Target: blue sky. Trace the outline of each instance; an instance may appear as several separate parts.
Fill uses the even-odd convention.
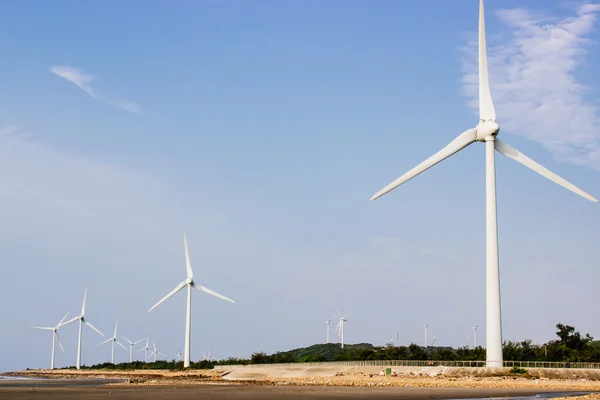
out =
[[[326,330],[315,318],[330,318],[335,307],[352,312],[345,328],[346,341],[381,344],[398,331],[401,343],[422,342],[424,323],[440,345],[464,346],[472,324],[479,324],[478,341],[485,341],[484,149],[476,143],[376,202],[368,203],[371,195],[477,123],[472,93],[478,1],[424,3],[385,1],[123,2],[85,3],[67,0],[50,3],[4,2],[0,7],[3,65],[0,81],[0,200],[0,244],[2,320],[0,370],[48,366],[51,336],[30,326],[56,324],[67,310],[76,315],[87,286],[89,320],[109,336],[117,318],[121,332],[131,339],[150,335],[161,351],[173,357],[183,345],[185,295],[179,294],[149,314],[147,310],[185,277],[182,231],[187,232],[196,281],[237,301],[234,305],[194,292],[192,358],[197,360],[209,347],[214,357],[247,356],[254,351],[272,352],[321,342]],[[574,2],[486,0],[491,86],[503,140],[596,197],[600,194],[600,82],[594,73],[600,66],[598,6]],[[555,323],[563,322],[600,337],[593,296],[598,278],[600,208],[499,155],[497,165],[501,284],[504,339],[552,340]],[[84,332],[84,364],[100,362],[109,358],[109,348],[96,347],[102,338],[89,329]],[[75,364],[76,326],[67,326],[61,333],[66,352],[57,354],[57,365]]]

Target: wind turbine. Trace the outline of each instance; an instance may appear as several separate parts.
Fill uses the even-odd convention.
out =
[[[327,344],[330,343],[330,323],[333,318],[333,317],[327,320],[323,320],[319,319],[319,321],[321,321],[325,323],[326,325],[326,342]]]
[[[472,326],[473,332],[474,343],[473,348],[475,349],[477,346],[477,331],[478,325],[474,325],[476,326]]]
[[[424,325],[425,335],[425,349],[427,349],[428,345],[427,346],[428,340],[428,324],[426,324]]]
[[[591,201],[598,202],[598,200],[529,158],[520,152],[497,138],[499,127],[496,121],[496,115],[490,92],[488,78],[483,0],[480,0],[479,19],[479,104],[480,120],[477,126],[462,133],[440,151],[406,173],[372,196],[371,201],[378,198],[475,142],[485,143],[486,165],[486,343],[487,347],[486,356],[486,367],[503,367],[499,271],[497,217],[495,167],[495,151],[500,153],[524,165],[552,181]]]
[[[136,351],[136,353],[141,351],[145,351],[145,355],[144,360],[145,362],[148,358],[149,342],[149,338],[147,335],[146,339],[146,343],[144,347]]]
[[[203,356],[203,360],[210,361],[212,360],[211,353],[210,354],[210,349],[208,349],[208,353],[206,356],[203,352],[202,354]]]
[[[59,345],[64,353],[64,349],[60,340],[58,333],[58,329],[67,324],[63,324],[64,320],[65,320],[69,313],[67,312],[57,325],[53,327],[33,327],[34,329],[49,330],[53,331],[52,347],[51,358],[51,364],[50,368],[52,371],[55,367],[55,344],[58,340]]]
[[[347,317],[351,312],[348,313],[342,316],[336,308],[336,312],[339,318],[339,322],[337,328],[336,326],[336,330],[338,330],[338,336],[341,337],[341,348],[344,348],[344,322],[348,320],[344,317]]]
[[[88,321],[85,317],[85,309],[86,301],[87,289],[85,289],[84,294],[83,303],[80,315],[74,318],[63,324],[66,325],[72,322],[79,320],[78,348],[76,366],[77,369],[80,369],[81,361],[82,332],[82,328],[83,324],[88,326],[99,334],[104,337],[104,335]]]
[[[134,342],[130,341],[130,340],[123,336],[122,336],[124,340],[128,342],[129,344],[129,362],[131,363],[133,360],[133,346],[140,342],[144,340],[145,338],[140,339]]]
[[[102,345],[109,342],[112,342],[111,357],[111,364],[114,364],[114,357],[115,343],[122,347],[127,352],[127,348],[117,341],[117,332],[118,320],[115,325],[115,327],[113,337],[110,338],[105,341],[101,342],[98,346]]]
[[[176,355],[178,362],[181,361],[181,354],[182,356],[180,349],[179,349],[177,354]]]
[[[432,338],[432,342],[431,347],[435,347],[435,343],[437,339],[437,337],[433,336]]]
[[[154,350],[149,354],[147,358],[154,356],[154,360],[152,361],[156,362],[157,358],[156,359],[157,354],[159,354],[166,357],[166,354],[159,352],[156,347],[154,340],[153,342],[153,346]]]
[[[196,289],[233,303],[234,301],[222,295],[194,282],[193,277],[188,248],[186,235],[184,231],[184,242],[186,262],[187,278],[176,287],[162,299],[149,309],[148,312],[152,311],[152,310],[185,287],[187,286],[187,305],[186,322],[185,343],[184,368],[190,367],[191,327],[191,304],[192,288]]]

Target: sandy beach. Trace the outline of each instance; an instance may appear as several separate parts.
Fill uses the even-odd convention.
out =
[[[204,396],[211,399],[327,399],[345,397],[356,399],[369,398],[423,399],[447,399],[523,397],[543,394],[600,392],[600,382],[581,379],[533,379],[509,377],[475,377],[371,376],[361,373],[327,377],[293,378],[264,378],[242,381],[227,380],[222,377],[223,371],[209,370],[183,371],[148,370],[129,371],[89,370],[36,370],[11,374],[14,378],[27,377],[31,380],[5,379],[0,382],[0,398],[28,399],[42,395],[46,398],[69,399],[83,395],[87,398],[137,399],[158,398],[166,400],[175,399],[189,399]],[[600,399],[600,395],[587,395],[579,398]]]

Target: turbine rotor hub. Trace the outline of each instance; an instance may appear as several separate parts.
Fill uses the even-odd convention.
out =
[[[193,283],[193,282],[192,278],[187,278],[185,282],[187,283],[185,284],[189,284],[188,285]]]
[[[484,142],[487,140],[495,138],[499,132],[499,125],[494,121],[481,121],[476,128],[476,140],[479,141]]]

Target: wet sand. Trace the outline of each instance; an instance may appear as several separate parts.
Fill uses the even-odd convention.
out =
[[[548,390],[489,388],[455,388],[427,387],[383,388],[316,387],[302,386],[277,387],[273,386],[206,385],[174,387],[158,386],[136,386],[132,387],[116,386],[101,386],[101,381],[96,381],[97,386],[77,387],[67,385],[82,385],[81,381],[64,381],[63,386],[41,385],[39,381],[17,382],[13,381],[10,387],[0,387],[0,399],[25,399],[42,398],[52,400],[88,399],[139,400],[145,399],[180,400],[204,398],[213,400],[255,400],[297,399],[326,400],[346,398],[355,399],[454,399],[533,396],[537,394],[556,392]]]

